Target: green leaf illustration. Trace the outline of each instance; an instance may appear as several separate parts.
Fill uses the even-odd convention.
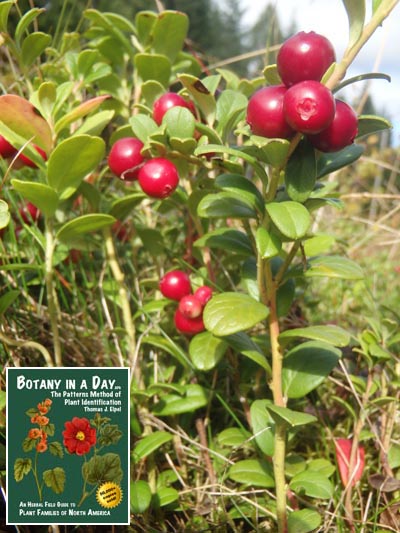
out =
[[[116,453],[108,453],[102,456],[98,455],[93,457],[82,466],[82,474],[84,479],[89,483],[94,485],[110,481],[118,484],[121,482],[123,475],[120,458]]]
[[[58,467],[55,468],[50,470],[43,471],[43,479],[47,487],[51,488],[56,494],[61,494],[64,490],[66,477],[64,469]]]
[[[30,472],[32,467],[32,463],[31,459],[27,458],[25,459],[19,458],[15,461],[14,466],[14,477],[17,482],[21,481],[25,475],[26,475]]]
[[[57,457],[63,457],[64,453],[63,448],[60,442],[51,442],[49,445],[49,450],[51,454]]]
[[[102,428],[100,435],[98,439],[98,444],[101,446],[107,446],[115,444],[119,441],[123,434],[121,430],[119,429],[118,425],[108,424]]]

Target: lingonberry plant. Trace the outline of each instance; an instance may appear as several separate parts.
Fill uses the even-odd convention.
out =
[[[357,54],[398,3],[394,0],[373,1],[370,21],[366,21],[364,2],[344,2],[349,18],[349,43],[341,59],[336,57],[332,44],[320,34],[300,32],[283,43],[275,65],[268,65],[260,78],[242,79],[228,69],[209,70],[188,50],[188,17],[179,11],[139,12],[133,20],[88,8],[82,13],[84,32],[49,35],[36,29],[42,10],[35,7],[23,15],[13,33],[8,20],[14,1],[0,2],[0,29],[11,73],[21,71],[0,97],[0,164],[3,171],[0,227],[10,226],[2,237],[3,293],[0,297],[1,335],[7,364],[84,365],[127,365],[132,369],[132,458],[131,499],[132,521],[144,530],[206,530],[212,527],[267,529],[281,533],[328,531],[335,520],[339,531],[384,527],[389,501],[380,502],[382,483],[364,474],[365,460],[378,443],[380,458],[374,462],[375,473],[394,482],[400,456],[393,442],[396,398],[384,366],[398,347],[398,314],[380,322],[374,318],[360,335],[337,317],[328,320],[313,312],[317,302],[331,301],[333,291],[323,291],[325,278],[341,287],[354,286],[360,297],[363,270],[344,253],[344,239],[333,253],[332,237],[319,231],[327,209],[342,207],[333,173],[346,172],[361,160],[367,136],[391,128],[384,117],[358,115],[340,93],[343,86],[366,79],[388,79],[385,74],[361,74],[352,80],[344,77]],[[23,201],[37,209],[15,239],[15,216]],[[377,434],[365,432],[365,422],[387,402],[391,405],[390,416],[370,426]],[[368,481],[376,491],[364,506],[355,504],[357,493],[369,494]],[[22,300],[35,318],[26,330],[27,316],[18,313]],[[33,164],[21,165],[21,156]],[[366,516],[373,506],[375,517]],[[336,385],[341,394],[330,393]],[[32,360],[24,352],[31,348]]]

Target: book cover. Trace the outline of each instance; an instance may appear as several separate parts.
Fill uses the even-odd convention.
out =
[[[129,524],[129,368],[7,368],[7,524]]]

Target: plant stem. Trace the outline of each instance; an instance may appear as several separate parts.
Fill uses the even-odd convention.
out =
[[[59,309],[57,295],[54,282],[53,257],[55,246],[52,218],[46,216],[45,223],[45,239],[46,243],[45,254],[45,280],[47,297],[48,309],[53,337],[54,360],[56,366],[63,366],[62,354],[58,322],[59,324]]]

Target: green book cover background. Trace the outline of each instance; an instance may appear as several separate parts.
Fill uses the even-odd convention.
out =
[[[67,368],[63,369],[13,368],[7,371],[7,524],[109,524],[129,524],[129,368]],[[66,435],[69,439],[68,446],[65,440]]]

